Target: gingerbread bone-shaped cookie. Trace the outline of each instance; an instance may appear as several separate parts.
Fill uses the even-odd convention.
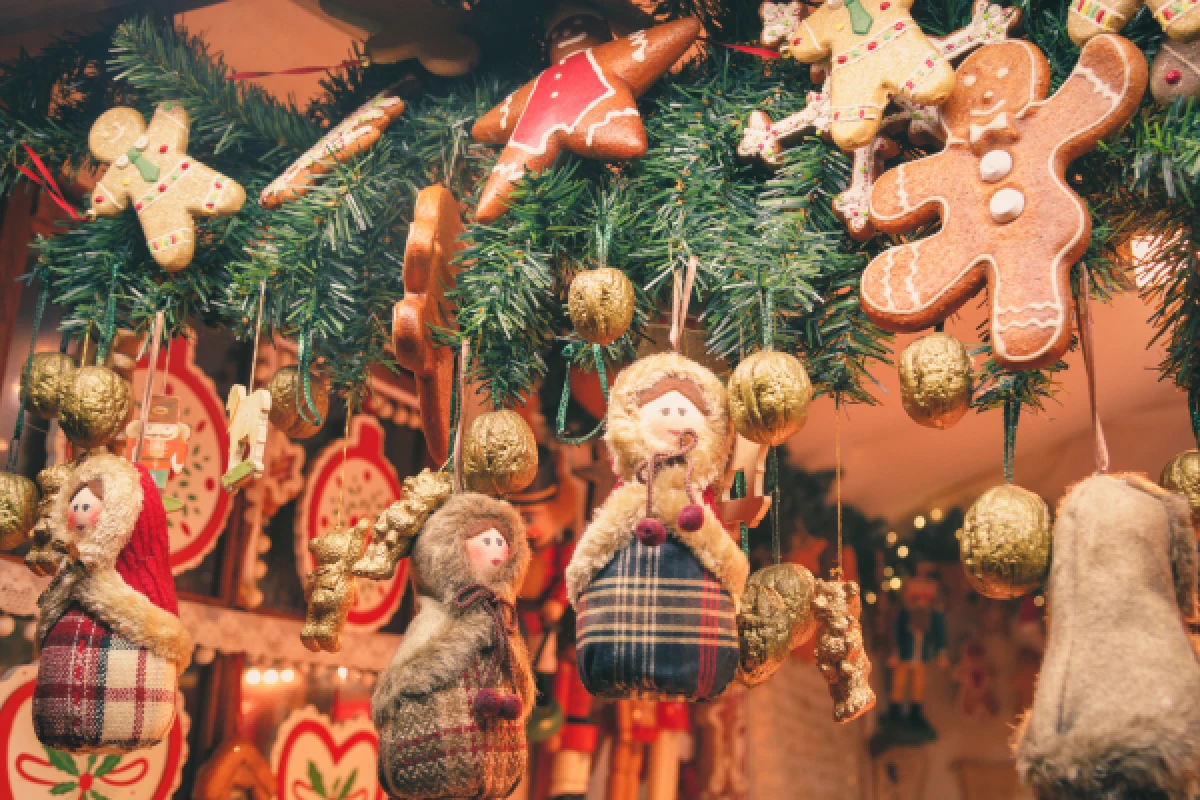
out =
[[[1068,13],[1067,30],[1072,41],[1081,46],[1094,37],[1103,33],[1117,33],[1129,22],[1144,3],[1150,10],[1168,37],[1173,41],[1184,42],[1200,37],[1200,3],[1195,0],[1071,0]]]
[[[1069,270],[1089,246],[1090,217],[1086,204],[1065,182],[1066,165],[1125,124],[1136,111],[1147,85],[1147,65],[1139,48],[1121,37],[1103,34],[1085,45],[1077,66],[1057,93],[1047,99],[1051,73],[1045,57],[1034,45],[1020,40],[991,45],[974,52],[960,67],[958,88],[941,111],[949,142],[943,152],[893,168],[875,184],[870,213],[878,230],[900,234],[939,219],[943,225],[938,234],[886,250],[869,264],[862,278],[861,302],[867,315],[887,331],[917,331],[943,320],[987,284],[992,298],[992,346],[997,362],[1010,369],[1036,368],[1055,362],[1069,347]]]
[[[96,183],[89,213],[96,216],[115,216],[132,204],[141,222],[152,257],[165,271],[174,272],[189,264],[195,251],[195,217],[231,215],[240,210],[245,200],[245,192],[238,183],[204,165],[187,154],[189,116],[179,103],[166,102],[159,105],[148,127],[140,111],[125,107],[110,108],[96,120],[89,133],[89,147],[94,159],[110,165]]]
[[[939,105],[949,97],[955,86],[954,70],[941,53],[924,35],[910,16],[911,0],[827,0],[801,23],[780,46],[780,53],[806,63],[830,61],[829,94],[831,105],[830,134],[837,145],[847,152],[865,146],[878,134],[886,107],[892,96],[900,96],[922,104]]]

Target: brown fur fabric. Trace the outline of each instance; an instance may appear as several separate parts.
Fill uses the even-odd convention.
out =
[[[168,660],[182,673],[190,662],[192,650],[191,637],[177,617],[153,604],[147,597],[128,586],[115,569],[116,560],[131,535],[142,508],[143,497],[137,470],[125,459],[105,453],[89,455],[77,465],[56,499],[50,522],[54,537],[68,539],[67,514],[70,501],[81,486],[93,481],[101,483],[104,507],[96,527],[78,544],[80,562],[64,567],[39,598],[38,641],[42,642],[54,625],[72,604],[77,604],[110,625],[118,634]]]
[[[1187,501],[1135,475],[1097,475],[1076,484],[1063,497],[1055,527],[1052,564],[1047,593],[1050,611],[1047,648],[1033,704],[1016,739],[1018,770],[1042,800],[1186,800],[1200,770],[1200,666],[1189,643],[1181,612],[1195,607],[1196,551]]]

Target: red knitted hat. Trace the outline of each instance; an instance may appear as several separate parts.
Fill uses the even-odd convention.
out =
[[[178,604],[170,565],[166,515],[159,491],[146,467],[137,463],[142,497],[142,508],[130,538],[120,553],[115,566],[118,573],[131,588],[144,595],[155,605],[178,616]]]

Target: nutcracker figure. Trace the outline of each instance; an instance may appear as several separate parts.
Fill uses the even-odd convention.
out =
[[[935,662],[944,669],[949,665],[947,636],[940,587],[935,577],[935,567],[931,564],[918,564],[916,574],[904,582],[901,595],[902,606],[896,618],[894,629],[894,650],[888,661],[892,674],[890,705],[884,724],[899,734],[901,739],[914,743],[935,740],[937,734],[923,714],[923,705],[927,664]],[[903,714],[905,701],[909,704],[908,715]]]
[[[190,426],[180,421],[179,397],[155,394],[151,399],[138,463],[145,466],[161,495],[165,491],[169,479],[184,469],[191,432]],[[141,420],[135,419],[126,426],[125,454],[127,459],[133,460],[141,428]],[[163,498],[167,512],[177,509],[181,504],[173,498]]]

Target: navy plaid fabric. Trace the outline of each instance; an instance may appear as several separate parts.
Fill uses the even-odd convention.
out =
[[[659,547],[648,547],[635,538],[602,569],[583,592],[577,605],[577,662],[582,683],[591,694],[602,697],[655,696],[704,701],[721,693],[734,677],[740,655],[733,599],[687,547],[671,536]]]

